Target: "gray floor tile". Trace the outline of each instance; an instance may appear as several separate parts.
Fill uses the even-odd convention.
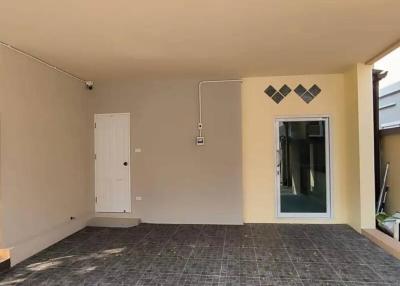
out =
[[[287,239],[283,239],[284,244],[286,248],[305,249],[316,249],[316,247],[312,241],[310,239],[306,238],[292,239],[294,238],[285,238]]]
[[[179,258],[162,258],[158,259],[154,259],[150,266],[146,271],[146,272],[151,273],[149,272],[158,273],[162,273],[166,274],[171,273],[177,274],[178,273],[183,273],[186,264],[188,260],[189,259]]]
[[[254,243],[255,248],[256,247],[275,248],[279,249],[284,248],[286,247],[284,242],[283,239],[279,238],[261,237],[257,237],[253,239]]]
[[[222,260],[200,259],[189,259],[184,269],[183,273],[186,274],[211,275],[220,275],[222,263]]]
[[[378,274],[384,282],[389,283],[396,285],[400,285],[400,263],[394,263],[396,264],[388,265],[378,265],[370,266],[370,268],[373,268],[374,272]]]
[[[219,282],[219,286],[260,286],[260,279],[259,277],[239,276],[221,276]]]
[[[333,250],[331,249],[340,250],[344,250],[345,248],[345,241],[339,240],[335,240],[330,238],[312,237],[310,239],[313,243],[317,249],[324,249]],[[353,249],[348,249],[351,250]]]
[[[349,251],[341,249],[319,249],[319,251],[325,260],[330,263],[354,263],[359,264],[363,263],[363,261],[356,251]]]
[[[267,277],[260,277],[260,285],[263,286],[302,286],[307,284],[303,284],[301,280],[297,279],[279,279]]]
[[[302,280],[302,282],[304,285],[311,286],[345,286],[347,285],[343,282],[339,281],[314,280]]]
[[[241,254],[241,247],[237,247],[225,246],[223,250],[223,254],[222,258],[224,259],[235,260],[240,260]]]
[[[256,248],[255,249],[256,257],[258,261],[267,262],[290,262],[291,260],[289,256],[288,251],[284,248],[268,248],[258,247]]]
[[[336,281],[340,281],[340,278],[333,269],[328,263],[294,263],[295,268],[298,274],[302,280],[323,280]]]
[[[255,239],[252,237],[247,237],[239,235],[240,236],[231,235],[233,236],[226,236],[224,243],[224,246],[229,247],[254,247],[255,245]]]
[[[189,275],[183,274],[185,275],[182,275],[179,281],[179,286],[219,286],[219,282],[220,276],[216,275]]]
[[[136,227],[125,229],[88,227],[70,236],[14,267],[0,277],[0,285],[71,285],[191,285],[272,285],[349,285],[356,286],[399,285],[400,277],[400,262],[345,225],[335,225],[251,224],[232,226],[208,225],[168,225],[142,224]]]
[[[224,259],[247,260],[256,260],[256,256],[255,249],[252,247],[224,247],[223,254],[222,258]]]
[[[258,268],[257,266],[257,262],[254,260],[249,261],[245,260],[226,260],[222,262],[221,273],[221,275],[226,276],[259,276]]]
[[[151,286],[156,286],[160,285],[167,286],[174,286],[179,285],[180,277],[181,279],[181,274],[175,274],[155,273],[145,273],[137,282],[137,284],[125,284],[128,285],[138,285],[142,286],[146,285]]]
[[[223,237],[213,236],[209,236],[202,234],[198,237],[198,238],[196,242],[196,247],[222,247],[224,246],[225,238]]]
[[[332,266],[339,275],[343,281],[356,282],[385,282],[380,277],[373,269],[366,265],[354,264],[332,264]]]
[[[271,278],[282,279],[287,279],[291,278],[291,279],[295,278],[295,279],[299,278],[299,277],[292,263],[288,262],[258,262],[258,268],[260,276],[261,276],[265,279]]]
[[[396,285],[398,286],[398,284],[386,283],[382,282],[376,283],[360,282],[346,282],[345,285],[348,286],[392,286]]]
[[[355,252],[360,259],[360,263],[370,265],[395,265],[398,263],[398,259],[382,251],[355,251]]]
[[[166,245],[160,252],[160,257],[171,257],[188,258],[192,256],[195,249],[194,247],[188,246],[176,246]]]
[[[326,262],[324,258],[321,254],[317,249],[307,250],[309,249],[304,249],[288,248],[287,250],[291,260],[294,263],[322,263]]]
[[[226,230],[226,226],[222,225],[204,225],[201,229],[201,233],[207,236],[211,236],[224,238],[225,236]]]
[[[223,253],[223,247],[195,247],[193,253],[193,258],[200,259],[222,259]]]

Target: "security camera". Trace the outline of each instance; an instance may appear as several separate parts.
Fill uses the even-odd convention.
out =
[[[94,85],[94,82],[92,81],[86,81],[86,87],[90,90],[92,90]]]

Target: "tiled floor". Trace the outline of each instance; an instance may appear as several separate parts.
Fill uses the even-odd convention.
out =
[[[282,225],[260,224],[239,226],[189,225],[161,225],[141,224],[140,226],[128,229],[87,228],[71,236],[22,263],[8,272],[0,281],[0,285],[199,285],[354,285],[400,285],[400,261],[390,256],[347,226],[341,225]]]

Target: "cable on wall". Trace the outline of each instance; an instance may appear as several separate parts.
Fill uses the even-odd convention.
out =
[[[0,41],[0,45],[1,45],[12,50],[16,52],[32,59],[54,70],[74,79],[84,83],[88,89],[92,89],[94,84],[93,81],[91,81],[85,80],[73,74],[55,66],[39,58],[21,50],[11,45],[4,42]]]
[[[202,87],[204,84],[217,83],[219,83],[240,82],[241,84],[242,80],[240,79],[229,79],[225,80],[210,80],[200,81],[198,85],[198,98],[199,114],[198,129],[199,133],[197,138],[196,136],[196,145],[204,145],[205,142],[204,137],[202,134],[202,130],[204,126],[202,120],[202,114],[203,110],[202,103]]]

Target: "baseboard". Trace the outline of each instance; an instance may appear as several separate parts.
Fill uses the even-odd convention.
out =
[[[13,266],[37,253],[59,241],[72,234],[86,227],[88,220],[93,216],[88,215],[67,222],[53,228],[47,232],[41,233],[24,241],[14,245],[9,246],[11,261],[11,266]]]

